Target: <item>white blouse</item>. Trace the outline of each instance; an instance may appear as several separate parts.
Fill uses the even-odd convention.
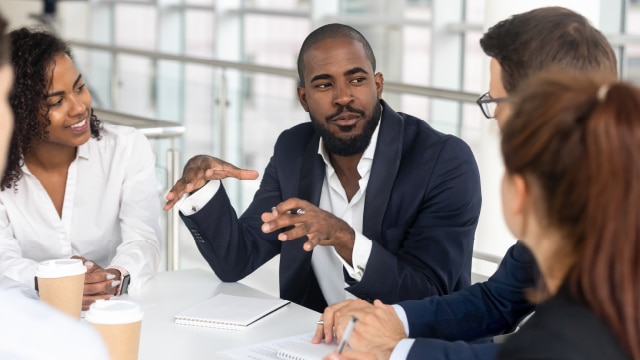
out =
[[[104,268],[111,266],[122,267],[131,274],[131,289],[138,288],[155,273],[159,265],[161,234],[159,223],[161,203],[158,183],[155,172],[155,158],[147,138],[134,128],[104,124],[100,141],[93,138],[78,148],[76,158],[69,167],[61,217],[57,212],[48,194],[37,178],[31,174],[25,164],[22,168],[24,174],[15,187],[0,191],[0,274],[32,286],[38,262],[49,259],[62,258],[78,255],[94,261]]]

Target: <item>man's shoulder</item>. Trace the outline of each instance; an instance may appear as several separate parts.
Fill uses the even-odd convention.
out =
[[[439,158],[443,155],[447,158],[451,158],[464,159],[473,158],[473,154],[468,144],[463,140],[455,135],[443,133],[435,129],[425,121],[409,114],[398,112],[398,116],[402,119],[403,125],[403,151],[406,155],[407,152],[427,154],[431,154]]]
[[[289,128],[282,131],[280,135],[281,136],[285,135],[285,134],[290,136],[293,135],[305,135],[312,136],[315,132],[315,130],[311,121],[307,121],[299,124],[297,124]]]
[[[436,144],[441,145],[448,143],[458,144],[466,147],[468,145],[463,140],[456,136],[451,134],[446,134],[435,129],[426,121],[415,116],[401,112],[393,112],[393,114],[397,115],[402,121],[404,129],[404,133],[408,140],[412,140],[416,141],[423,146],[434,145]]]

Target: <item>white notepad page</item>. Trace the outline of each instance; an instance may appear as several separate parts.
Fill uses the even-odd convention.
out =
[[[299,359],[320,360],[337,349],[335,342],[331,344],[319,343],[321,344],[312,344],[311,342],[314,332],[292,336],[246,346],[222,351],[217,353],[228,359],[243,360],[249,359],[258,360],[293,359]]]
[[[279,299],[268,299],[247,297],[224,294],[218,294],[218,295],[196,304],[181,312],[175,315],[175,324],[220,328],[222,329],[241,330],[246,328],[251,324],[290,303],[290,301]]]

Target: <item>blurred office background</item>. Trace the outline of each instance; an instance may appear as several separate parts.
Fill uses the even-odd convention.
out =
[[[583,14],[605,33],[618,52],[621,76],[632,81],[640,80],[640,10],[638,1],[614,0],[550,1],[470,0],[59,0],[52,23],[62,37],[71,42],[79,69],[88,81],[96,107],[109,116],[135,125],[147,121],[164,120],[156,126],[176,130],[149,135],[157,155],[157,171],[160,182],[159,202],[188,159],[195,154],[211,154],[242,167],[262,171],[267,164],[277,135],[284,129],[309,119],[296,98],[296,57],[302,41],[311,30],[325,23],[342,22],[358,28],[373,45],[379,69],[385,76],[384,97],[394,109],[420,117],[442,132],[458,135],[472,147],[480,167],[483,189],[483,208],[476,238],[474,271],[481,276],[491,274],[504,251],[515,241],[503,224],[499,196],[499,180],[503,171],[498,150],[498,131],[494,121],[485,119],[473,101],[488,87],[488,61],[477,43],[485,29],[510,15],[541,6],[558,5],[571,8]],[[163,269],[208,267],[198,252],[191,236],[171,211],[163,220],[167,240]],[[8,17],[13,27],[38,24],[43,8],[41,0],[0,0],[0,11]],[[224,182],[239,214],[247,206],[260,182],[229,180]],[[277,296],[277,258],[243,281]]]

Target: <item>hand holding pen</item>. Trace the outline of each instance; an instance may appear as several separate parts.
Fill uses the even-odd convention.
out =
[[[391,305],[386,305],[376,299],[373,305],[363,300],[357,300],[347,300],[327,307],[322,315],[323,325],[317,327],[312,343],[323,342],[328,343],[336,336],[344,338],[341,332],[351,320],[351,316],[357,316],[358,323],[349,339],[349,346],[357,352],[371,352],[382,358],[388,358],[400,340],[407,337],[404,326]]]
[[[344,351],[349,340],[355,328],[355,325],[358,319],[354,316],[351,316],[351,318],[347,325],[342,337],[335,352],[325,357],[325,360],[372,360],[376,359],[375,354],[371,353],[358,352],[352,351]]]
[[[354,300],[348,299],[332,305],[326,308],[322,316],[321,320],[317,322],[317,326],[316,331],[312,340],[312,343],[318,343],[323,342],[328,344],[334,341],[334,337],[342,335],[342,332],[346,327],[352,315],[359,317],[358,315],[368,308],[372,308],[371,304],[361,299]]]
[[[341,339],[338,345],[337,350],[337,354],[341,354],[348,342],[354,330],[356,322],[358,321],[357,317],[352,315],[351,319],[348,323]]]
[[[278,240],[283,241],[295,240],[306,236],[307,240],[303,245],[304,250],[312,251],[315,246],[333,246],[340,255],[347,263],[351,264],[351,258],[355,236],[355,231],[343,220],[330,213],[319,208],[315,205],[304,200],[296,198],[291,198],[273,206],[270,212],[263,213],[261,217],[263,221],[262,232],[267,233],[283,230],[278,236]]]

